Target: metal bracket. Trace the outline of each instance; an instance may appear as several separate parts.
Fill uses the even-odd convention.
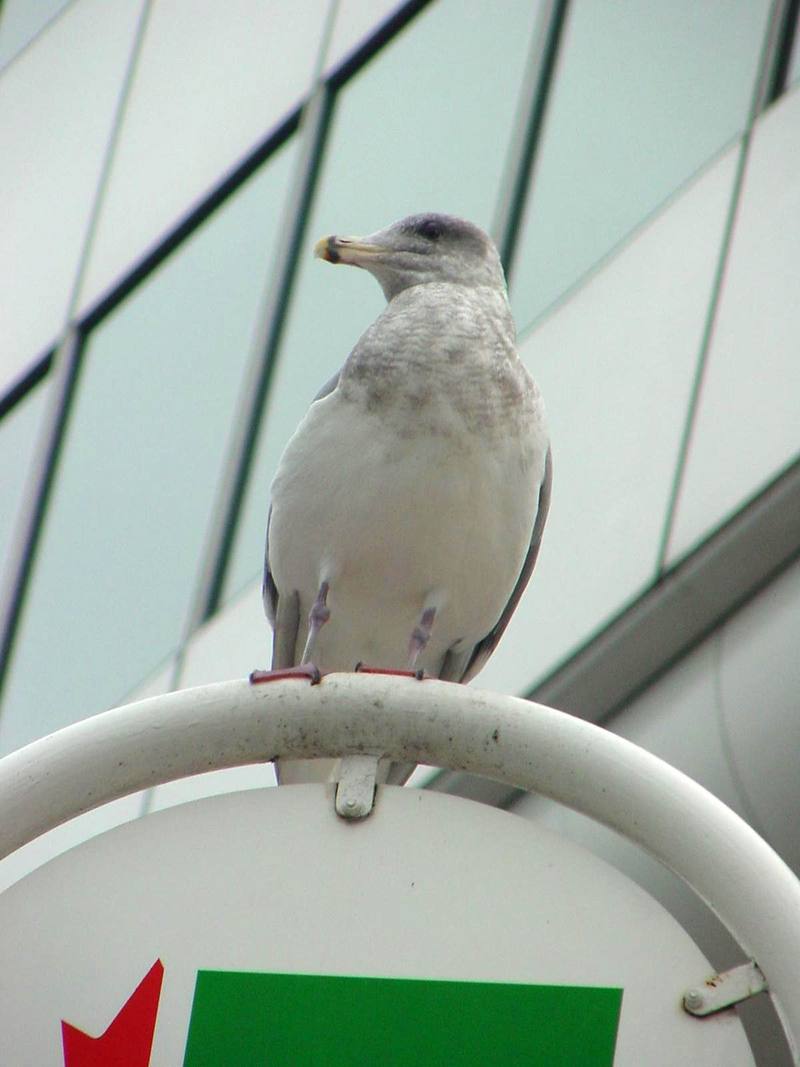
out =
[[[370,755],[352,755],[342,757],[340,764],[339,779],[336,790],[335,801],[335,808],[338,815],[346,819],[359,819],[368,816],[373,808],[379,757]]]
[[[706,979],[702,986],[693,987],[686,992],[683,998],[683,1007],[690,1014],[700,1017],[707,1016],[723,1010],[768,989],[767,980],[755,961],[751,960],[734,968]]]

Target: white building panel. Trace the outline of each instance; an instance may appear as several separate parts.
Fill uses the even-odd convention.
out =
[[[3,393],[52,343],[63,327],[73,291],[141,7],[141,0],[83,0],[74,4],[1,74],[0,94],[0,201],[4,205],[0,241],[0,322],[3,328],[0,349],[0,389]]]
[[[800,271],[800,89],[793,90],[761,118],[755,128],[717,316],[669,546],[670,561],[682,555],[729,516],[797,456],[800,445],[800,305],[797,288]]]
[[[324,0],[299,0],[295,3],[236,0],[221,5],[209,0],[172,0],[152,6],[100,222],[81,296],[82,309],[93,302],[197,203],[242,157],[285,119],[307,93],[319,49],[326,5]]]
[[[551,424],[554,464],[553,498],[541,556],[531,583],[497,652],[481,676],[480,684],[507,692],[524,691],[655,578],[659,547],[667,511],[734,174],[736,150],[732,148],[568,300],[522,340],[522,355],[543,390]]]

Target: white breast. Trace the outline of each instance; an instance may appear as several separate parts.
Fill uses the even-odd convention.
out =
[[[493,434],[489,440],[472,432],[413,433],[383,416],[361,410],[337,391],[312,406],[286,450],[273,486],[269,561],[280,594],[298,590],[302,622],[296,653],[299,657],[306,635],[305,619],[322,580],[329,581],[330,620],[322,629],[314,659],[322,670],[350,670],[358,660],[382,667],[405,668],[410,634],[426,605],[438,609],[431,640],[418,664],[435,673],[447,649],[458,642],[469,648],[493,628],[510,596],[529,545],[548,443],[541,416],[512,436]]]

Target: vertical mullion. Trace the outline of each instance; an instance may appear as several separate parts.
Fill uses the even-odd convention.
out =
[[[492,234],[497,243],[507,278],[511,276],[524,211],[543,130],[546,111],[553,80],[557,56],[567,12],[569,0],[544,0],[538,13],[521,94],[517,120],[492,227]]]
[[[66,330],[53,356],[49,387],[50,391],[29,480],[29,486],[15,530],[0,594],[0,697],[7,674],[24,598],[29,582],[45,516],[80,366],[83,339],[77,327],[73,325]],[[47,649],[42,651],[42,660],[46,663]]]
[[[286,215],[289,220],[284,231],[284,238],[269,279],[253,345],[253,354],[248,366],[234,430],[235,435],[229,450],[201,567],[199,583],[187,623],[187,636],[218,608],[226,570],[236,532],[238,518],[254,461],[266,398],[277,360],[277,355],[287,316],[291,288],[305,234],[308,214],[315,187],[332,110],[333,97],[327,86],[321,86],[308,102],[306,120],[309,137],[303,146]]]
[[[308,217],[318,178],[332,114],[334,93],[321,79],[338,3],[334,0],[330,7],[322,38],[310,96],[304,108],[297,135],[300,141],[299,153],[284,210],[285,224],[273,265],[268,274],[234,428],[234,437],[229,448],[200,568],[197,586],[187,619],[184,640],[217,609],[259,438],[267,394],[277,360],[301,247],[304,241]]]
[[[227,453],[219,488],[213,507],[194,592],[187,614],[181,639],[172,663],[169,690],[180,688],[189,640],[197,628],[217,609],[262,426],[265,404],[288,311],[290,294],[330,125],[334,94],[322,80],[322,73],[338,6],[338,0],[331,0],[312,79],[310,95],[303,107],[296,135],[300,145],[283,213],[286,220],[272,266],[266,273],[265,286],[233,428],[233,437]],[[142,795],[140,816],[148,814],[152,807],[154,791],[148,788]]]
[[[38,439],[35,457],[22,511],[17,522],[10,554],[0,590],[0,698],[7,675],[24,599],[32,572],[73,400],[84,348],[85,336],[75,317],[80,291],[94,240],[140,52],[152,0],[143,0],[111,125],[110,135],[98,176],[94,199],[78,261],[69,300],[65,326],[52,358],[49,373],[50,395]]]
[[[759,115],[770,102],[770,95],[775,83],[775,73],[781,57],[787,9],[794,0],[773,0],[766,28],[745,128],[742,134],[732,191],[710,294],[706,319],[700,343],[696,369],[680,444],[673,481],[666,509],[664,525],[656,559],[656,574],[661,575],[666,567],[668,550],[695,425],[699,402],[718,313],[747,166],[754,126]]]

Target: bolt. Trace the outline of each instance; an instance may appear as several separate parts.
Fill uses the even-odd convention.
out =
[[[346,800],[346,808],[353,809],[357,806],[357,802],[355,798],[351,797]]]
[[[705,1004],[705,998],[700,990],[695,988],[688,991],[684,997],[684,1007],[691,1012],[696,1012],[702,1009]]]

